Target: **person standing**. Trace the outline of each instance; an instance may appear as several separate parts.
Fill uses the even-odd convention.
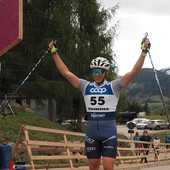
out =
[[[170,147],[170,135],[167,134],[165,137],[166,150],[167,149],[169,149]],[[165,158],[167,160],[168,151],[166,151]]]
[[[140,142],[140,137],[139,132],[136,132],[134,138],[133,136],[133,140],[137,141],[135,143],[135,148],[142,148],[142,144]],[[140,155],[140,152],[142,151],[138,150],[134,153],[136,153],[136,155]]]
[[[143,154],[146,155],[146,156],[141,158],[141,162],[142,164],[144,159],[145,163],[148,163],[147,156],[149,153],[148,147],[149,149],[150,145],[149,143],[144,143],[142,144],[144,149],[145,147],[146,149],[146,151],[145,149]],[[143,135],[140,137],[140,141],[149,142],[150,142],[152,138],[150,138],[152,137],[148,135],[148,131],[144,130],[146,131],[143,131]]]
[[[142,51],[132,70],[120,78],[111,81],[107,81],[106,78],[109,72],[110,63],[107,59],[100,56],[93,59],[90,64],[91,73],[94,80],[94,82],[89,81],[78,77],[69,70],[62,60],[57,51],[56,45],[56,41],[51,41],[49,44],[49,50],[50,50],[56,66],[58,70],[65,79],[74,87],[80,90],[84,98],[86,109],[86,114],[88,123],[85,140],[85,145],[86,155],[88,159],[89,165],[89,170],[99,170],[102,156],[103,166],[104,170],[113,170],[115,163],[117,151],[117,137],[116,114],[116,109],[119,98],[120,93],[122,89],[128,86],[131,81],[135,78],[141,69],[143,65],[145,58],[150,47],[150,43],[148,37],[142,40],[141,47]]]
[[[168,144],[170,144],[170,135],[166,135],[165,139],[165,143]],[[169,149],[170,147],[170,145],[166,145],[166,149]]]
[[[158,161],[158,158],[160,146],[160,139],[157,135],[153,140],[153,146],[155,154],[155,162]]]

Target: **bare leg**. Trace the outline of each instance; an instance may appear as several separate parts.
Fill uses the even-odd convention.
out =
[[[99,170],[101,161],[100,159],[88,159],[89,165],[89,170]]]
[[[103,166],[104,170],[114,170],[114,167],[116,159],[108,157],[104,157],[102,158],[103,164]]]

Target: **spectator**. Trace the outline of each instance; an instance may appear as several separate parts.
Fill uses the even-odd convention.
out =
[[[142,146],[140,142],[140,137],[139,132],[136,132],[134,138],[133,136],[133,140],[137,141],[135,143],[135,148],[141,148]],[[136,155],[140,155],[141,150],[140,152],[140,150],[136,150]]]
[[[166,135],[165,139],[165,143],[168,144],[170,144],[170,135]],[[170,147],[170,145],[166,145],[166,149],[169,149]]]
[[[153,146],[155,154],[155,162],[158,161],[158,158],[160,146],[160,138],[157,136],[156,136],[153,141]]]
[[[150,144],[146,143],[141,144],[144,146],[142,147],[147,149],[143,151],[145,152],[142,154],[147,155],[141,159],[141,162],[142,164],[144,159],[145,163],[148,163],[147,158],[148,153],[149,155],[149,150],[148,149],[150,146]],[[148,131],[143,131],[143,135],[140,137],[140,141],[149,142],[150,142],[152,138],[148,135]]]

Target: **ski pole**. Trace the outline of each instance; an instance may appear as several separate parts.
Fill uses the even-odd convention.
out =
[[[157,84],[159,88],[160,95],[162,100],[163,106],[165,110],[166,116],[167,114],[167,119],[170,125],[170,121],[167,108],[165,104],[164,97],[163,99],[163,94],[159,79],[158,78],[157,72],[154,66],[152,58],[149,50],[148,49],[148,53],[152,67],[155,77]],[[144,38],[144,39],[147,38],[148,34],[146,31]]]
[[[2,103],[1,107],[0,108],[0,113],[2,113],[6,107],[13,98],[18,91],[25,83],[28,79],[37,66],[39,65],[42,60],[46,55],[48,53],[48,49],[42,56],[36,64],[28,74],[26,77],[17,88],[13,94],[8,100],[4,100]]]

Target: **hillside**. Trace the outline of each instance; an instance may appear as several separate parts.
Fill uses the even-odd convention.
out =
[[[136,77],[125,91],[126,96],[129,101],[132,102],[134,101],[143,104],[147,102],[150,112],[154,114],[164,114],[165,112],[165,108],[164,110],[163,103],[161,97],[160,91],[154,74],[153,69],[147,68],[145,68],[141,70],[137,77]],[[166,107],[167,107],[168,112],[170,112],[169,110],[170,106],[170,68],[168,69],[157,70],[157,73],[160,84],[162,91]]]
[[[144,68],[144,70],[143,68],[135,79],[134,79],[125,92],[127,96],[128,99],[137,100],[135,99],[142,100],[148,98],[149,98],[152,96],[159,96],[160,94],[159,88],[157,83],[155,77],[153,70],[149,68]],[[164,69],[160,70],[157,70],[157,73],[158,77],[163,93],[164,96],[170,98],[170,69]]]
[[[0,115],[0,143],[5,143],[10,141],[15,142],[19,133],[20,129],[22,125],[28,125],[40,127],[50,128],[55,129],[59,129],[66,130],[65,128],[58,124],[52,122],[45,118],[39,116],[39,115],[26,112],[25,109],[19,108],[14,108],[14,112],[17,114],[15,116],[11,115],[5,116]],[[47,138],[47,136],[43,135],[39,137],[42,139]]]

